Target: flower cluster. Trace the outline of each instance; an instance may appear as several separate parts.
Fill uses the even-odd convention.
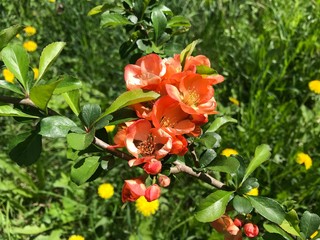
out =
[[[129,166],[142,166],[146,174],[154,176],[158,175],[158,184],[154,182],[154,184],[146,188],[144,178],[138,178],[125,181],[122,193],[122,202],[135,201],[142,195],[150,202],[160,197],[160,186],[164,187],[170,185],[170,179],[164,175],[159,175],[162,169],[162,160],[172,154],[183,156],[188,150],[187,136],[198,137],[201,133],[201,126],[208,121],[208,115],[216,113],[216,102],[214,96],[214,90],[212,86],[223,81],[223,76],[217,74],[210,67],[210,62],[208,58],[202,55],[181,57],[180,53],[171,58],[163,59],[156,54],[149,54],[137,60],[135,64],[130,64],[125,67],[124,75],[126,86],[128,90],[140,89],[159,93],[159,98],[154,101],[139,103],[132,106],[136,113],[139,119],[131,122],[126,122],[118,131],[114,138],[115,147],[124,147],[135,157],[128,161]]]

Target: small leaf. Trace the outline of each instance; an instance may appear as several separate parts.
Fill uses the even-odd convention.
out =
[[[211,222],[218,219],[219,218],[225,213],[226,207],[228,203],[233,192],[226,191],[222,190],[216,190],[215,192],[211,194],[202,201],[201,202],[199,206],[198,210],[195,215],[195,217],[198,221],[203,222]]]
[[[49,102],[57,85],[59,84],[60,80],[49,84],[33,86],[30,92],[30,98],[36,106],[43,110],[45,110],[46,109]]]
[[[252,205],[259,214],[270,221],[275,223],[279,225],[282,223],[285,218],[285,213],[283,209],[280,204],[276,201],[272,199],[264,197],[256,196],[247,196],[247,197],[250,201]]]
[[[305,235],[308,238],[316,231],[319,229],[320,221],[320,217],[316,214],[308,212],[310,211],[305,211],[302,216],[301,219],[300,225],[300,229]]]
[[[284,231],[278,226],[274,224],[272,224],[264,223],[263,226],[264,228],[267,232],[281,235],[285,240],[293,240],[293,239],[289,234]]]
[[[78,90],[74,90],[72,91],[68,91],[70,92],[63,93],[63,96],[69,106],[74,113],[78,116],[80,113],[80,91]]]
[[[298,236],[300,237],[299,220],[298,216],[295,210],[293,208],[291,211],[286,214],[285,220],[281,223],[280,227],[288,233],[289,233],[292,235]]]
[[[217,155],[215,151],[212,149],[206,149],[201,155],[199,161],[201,169],[202,168],[206,167],[207,166],[215,159]]]
[[[54,91],[54,94],[61,94],[67,92],[74,91],[72,90],[77,90],[82,88],[82,82],[78,79],[68,75],[65,75],[58,79],[61,80],[57,86]]]
[[[114,13],[104,12],[101,16],[101,21],[100,26],[103,27],[115,27],[123,25],[133,25],[133,23],[131,22],[125,17],[118,13]]]
[[[243,197],[237,195],[237,196],[234,197],[233,202],[233,206],[235,210],[239,213],[243,214],[247,214],[251,212],[253,209],[253,208],[250,202],[247,198]]]
[[[103,11],[103,6],[105,5],[99,5],[97,6],[96,6],[89,11],[87,15],[90,16],[95,15]]]
[[[35,235],[36,235],[49,230],[50,229],[51,229],[50,227],[46,227],[45,224],[41,224],[40,226],[33,225],[29,225],[22,227],[12,227],[10,230],[11,233],[14,234]]]
[[[80,113],[80,117],[83,122],[84,123],[86,127],[91,128],[93,123],[98,119],[101,113],[101,109],[99,105],[95,104],[87,104],[85,105],[84,105],[81,112]]]
[[[10,158],[18,164],[18,165],[23,166],[28,166],[34,163],[39,159],[42,149],[42,136],[35,132],[32,132],[32,133],[26,136],[21,134],[21,138],[17,138],[16,140],[16,144],[11,150],[9,153]]]
[[[205,132],[201,137],[196,140],[198,142],[199,142],[207,148],[216,148],[220,146],[221,138],[222,137],[218,134],[213,132]]]
[[[196,73],[203,75],[210,75],[217,74],[217,71],[214,69],[204,65],[198,65],[200,66],[196,66]]]
[[[9,105],[4,105],[0,106],[0,116],[10,117],[9,116],[13,117],[17,117],[34,118],[38,118],[38,116],[36,116],[30,115],[25,113],[20,110],[13,108],[13,106]]]
[[[256,148],[254,158],[250,161],[249,165],[246,170],[246,172],[242,181],[243,183],[253,171],[264,162],[268,160],[270,158],[271,154],[271,147],[265,144],[261,144],[263,145],[260,145]]]
[[[28,79],[29,57],[27,52],[22,46],[18,45],[14,45],[12,46],[8,46],[2,49],[1,53],[3,62],[4,62],[6,66],[15,76],[22,85],[27,92],[29,92],[28,86],[27,85]]]
[[[19,94],[21,95],[25,95],[24,94],[19,87],[15,84],[10,83],[4,80],[0,80],[0,88],[6,89]]]
[[[155,33],[155,41],[157,42],[159,38],[164,32],[167,24],[167,20],[166,17],[162,11],[158,8],[154,8],[151,14],[151,18],[153,26]]]
[[[88,180],[89,180],[92,175],[94,175],[94,174],[99,167],[100,163],[99,159],[101,158],[98,156],[92,156],[90,157],[81,159],[74,164],[71,170],[71,180],[77,184],[78,185],[80,185],[84,183]]]
[[[12,26],[2,30],[0,33],[0,51],[17,35],[23,28],[23,26],[19,25],[15,25],[13,26]]]
[[[39,68],[39,75],[36,81],[40,80],[46,71],[49,67],[56,59],[59,55],[66,44],[65,42],[55,42],[46,46],[43,50],[40,57]]]
[[[206,131],[207,132],[216,132],[219,128],[228,123],[237,123],[237,120],[227,116],[224,116],[216,118]]]
[[[109,121],[112,120],[112,116],[110,115],[106,115],[108,116],[103,116],[105,117],[101,118],[96,122],[94,124],[95,129],[97,129],[97,130],[102,128],[108,125],[109,125]]]
[[[90,146],[94,139],[94,131],[90,131],[89,133],[83,133],[85,134],[77,133],[69,133],[67,136],[67,142],[70,147],[76,150],[83,150]]]
[[[198,42],[198,40],[194,41],[190,44],[183,50],[182,51],[180,55],[180,62],[183,70],[187,57],[191,56],[191,55],[194,49]]]
[[[233,173],[234,173],[239,169],[240,165],[239,161],[235,158],[234,157],[231,157],[227,158],[217,159],[212,162],[210,166],[207,167],[207,169],[214,171],[220,172]]]
[[[260,187],[259,186],[258,179],[254,178],[249,178],[247,179],[242,183],[240,188],[237,191],[240,195],[245,194],[252,190],[252,189]]]
[[[41,122],[41,130],[39,134],[46,137],[54,138],[65,137],[72,128],[77,126],[73,121],[66,117],[62,116],[50,116],[52,117],[47,117],[42,119]]]
[[[167,26],[170,28],[174,28],[181,27],[188,29],[191,27],[191,24],[189,20],[185,17],[180,15],[177,15],[173,17],[167,22]]]

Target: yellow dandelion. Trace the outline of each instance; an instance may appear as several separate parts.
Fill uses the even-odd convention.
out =
[[[312,239],[318,235],[319,231],[315,231],[310,237],[310,239]]]
[[[227,148],[223,150],[221,154],[222,155],[223,155],[227,157],[228,157],[232,155],[236,155],[239,153],[235,150],[230,148]]]
[[[136,200],[136,204],[135,204],[137,211],[141,213],[143,215],[147,217],[156,213],[156,212],[159,208],[159,200],[157,199],[153,201],[150,202],[149,203],[143,195]]]
[[[312,160],[310,156],[309,155],[302,152],[299,152],[297,155],[296,162],[299,164],[304,164],[307,171],[312,165]]]
[[[105,126],[105,130],[108,132],[113,132],[114,128],[115,130],[115,125],[107,125],[109,126]]]
[[[318,94],[320,94],[320,80],[312,80],[314,81],[310,81],[308,85],[310,90]]]
[[[229,101],[238,106],[240,105],[240,103],[236,98],[230,97],[229,96]]]
[[[85,238],[83,236],[79,235],[72,235],[67,239],[70,240],[85,240]]]
[[[16,38],[20,39],[21,37],[21,35],[20,34],[16,34]]]
[[[35,28],[31,26],[28,26],[24,28],[24,32],[25,32],[27,36],[31,36],[35,34],[36,34],[36,28]]]
[[[258,196],[259,194],[258,188],[253,188],[248,192],[247,191],[246,195],[254,196]]]
[[[111,198],[114,194],[114,188],[111,184],[107,183],[103,183],[105,184],[101,184],[98,188],[98,194],[101,198],[106,199],[107,199]]]
[[[4,77],[7,82],[12,83],[14,82],[14,74],[6,68],[4,69],[3,69],[2,73]]]
[[[38,78],[39,74],[39,69],[37,68],[32,68],[34,75],[34,79],[36,80]]]
[[[33,41],[29,40],[31,41],[27,41],[23,43],[23,47],[29,52],[33,52],[36,51],[37,47],[37,43]]]
[[[49,2],[54,3],[57,1],[55,0],[49,0]]]

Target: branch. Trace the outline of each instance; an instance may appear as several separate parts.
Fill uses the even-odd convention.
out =
[[[202,172],[196,173],[193,169],[181,162],[175,161],[174,166],[170,168],[170,174],[185,173],[189,175],[199,179],[219,189],[225,189],[227,186],[222,183],[208,174]],[[134,158],[134,157],[113,147],[107,143],[96,137],[95,137],[93,143],[97,146],[117,157],[128,161]],[[5,96],[0,96],[0,102],[29,106],[34,108],[38,107],[28,98],[22,99],[13,97]],[[48,109],[48,115],[59,115],[58,113],[51,109]]]

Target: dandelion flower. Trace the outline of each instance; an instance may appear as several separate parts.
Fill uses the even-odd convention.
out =
[[[107,183],[103,183],[105,184],[101,184],[98,188],[98,194],[101,198],[106,199],[107,199],[111,198],[114,194],[114,188],[111,184]]]
[[[227,157],[228,157],[232,155],[236,155],[239,153],[235,150],[230,148],[227,148],[223,150],[221,154],[222,155],[223,155]]]
[[[37,43],[33,41],[29,40],[31,41],[27,41],[23,43],[23,47],[29,52],[33,52],[36,51],[37,47]]]
[[[3,69],[2,73],[4,77],[7,82],[12,83],[14,82],[14,74],[6,68],[4,69]]]
[[[37,68],[32,68],[34,75],[34,79],[36,80],[38,78],[39,74],[39,69]]]
[[[115,125],[107,125],[109,126],[105,126],[105,130],[108,132],[113,132],[114,128],[115,130]]]
[[[318,94],[320,94],[320,80],[312,80],[314,81],[310,81],[308,85],[309,85],[309,89],[314,92]]]
[[[307,171],[312,165],[312,160],[310,156],[309,155],[302,152],[299,152],[297,155],[296,162],[299,164],[304,164]]]
[[[253,188],[248,192],[247,191],[246,195],[254,196],[258,196],[259,194],[258,188]]]
[[[159,208],[159,200],[157,199],[153,201],[150,202],[149,203],[143,195],[136,200],[136,207],[137,211],[141,213],[143,215],[147,217],[156,213],[156,212]]]
[[[236,98],[230,97],[229,96],[229,101],[238,106],[240,105],[240,103]]]
[[[50,3],[55,3],[57,1],[55,0],[49,0]]]
[[[36,34],[36,28],[35,28],[31,26],[28,26],[24,28],[24,32],[25,32],[27,36],[31,36],[35,34]]]
[[[67,239],[70,240],[85,240],[85,238],[83,236],[79,235],[72,235]]]

